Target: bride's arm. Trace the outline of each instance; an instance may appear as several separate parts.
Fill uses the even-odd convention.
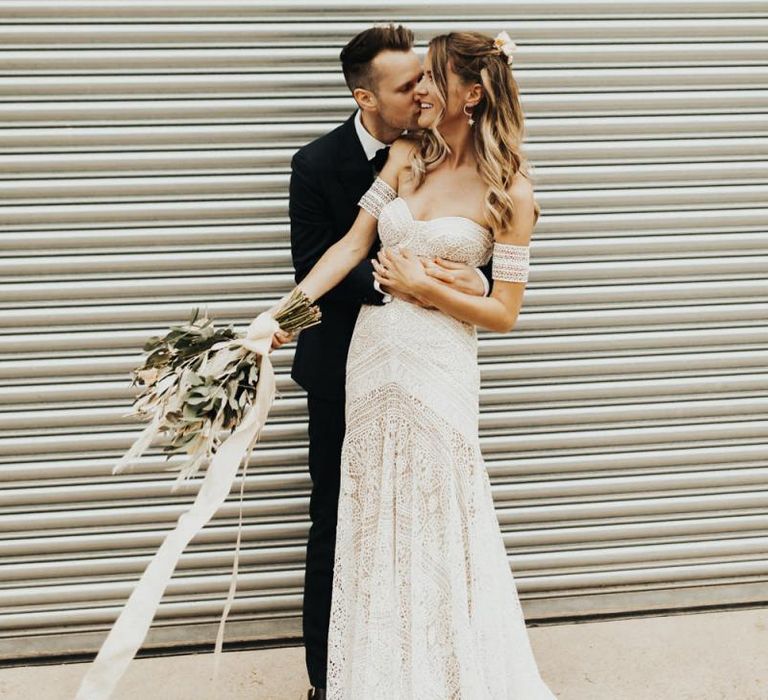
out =
[[[380,283],[405,288],[438,309],[460,320],[497,332],[508,332],[514,327],[521,309],[528,273],[528,255],[531,236],[536,222],[533,191],[525,180],[522,185],[510,190],[515,206],[515,219],[508,229],[495,236],[493,259],[493,277],[495,281],[491,297],[479,297],[461,292],[444,285],[423,273],[418,260],[412,253],[405,251],[399,255],[384,251],[379,254],[384,265],[376,265],[374,275]]]
[[[384,200],[393,198],[397,191],[399,171],[407,164],[407,156],[412,144],[404,139],[399,139],[391,146],[388,160],[377,178],[384,182],[386,186],[376,182],[361,200],[361,208],[350,230],[324,253],[306,276],[297,285],[313,302],[342,281],[350,271],[366,257],[376,238],[378,211],[376,198],[381,196],[385,189]]]

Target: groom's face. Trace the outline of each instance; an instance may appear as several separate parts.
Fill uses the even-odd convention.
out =
[[[397,129],[416,129],[420,110],[415,92],[416,86],[421,78],[422,70],[419,59],[413,50],[407,51],[398,51],[386,50],[379,53],[373,60],[371,65],[375,82],[375,94],[378,114],[382,121],[390,127]]]

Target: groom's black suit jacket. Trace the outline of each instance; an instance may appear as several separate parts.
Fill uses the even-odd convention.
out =
[[[373,182],[375,175],[356,132],[353,113],[343,124],[298,150],[292,159],[289,201],[292,257],[297,284],[303,279],[326,250],[348,232],[357,217],[359,200]],[[362,303],[381,305],[383,296],[373,288],[373,267],[370,261],[381,246],[378,236],[367,257],[359,264],[335,287],[317,300],[322,313],[321,324],[299,332],[291,376],[305,390],[316,397],[332,399],[344,399],[346,364],[351,336]],[[490,263],[481,269],[490,280]]]
[[[374,173],[357,135],[352,115],[345,123],[296,151],[291,163],[289,206],[292,256],[296,283],[300,282],[328,248],[344,236],[352,226],[359,211],[357,203],[373,182]],[[370,261],[381,245],[377,238],[368,256],[359,264],[335,287],[317,300],[322,313],[321,324],[299,332],[291,377],[309,393],[321,398],[340,399],[344,397],[346,361],[352,332],[362,303],[381,304],[383,296],[373,288],[373,267]]]

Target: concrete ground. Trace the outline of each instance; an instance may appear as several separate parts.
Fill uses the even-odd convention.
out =
[[[688,614],[528,628],[542,676],[560,700],[768,700],[768,608],[722,612]],[[212,654],[193,654],[133,660],[112,700],[305,700],[307,688],[303,646],[252,651],[225,652],[221,661],[219,693],[213,692],[208,683]],[[0,699],[5,700],[72,700],[87,664],[63,664],[42,666],[0,668]]]

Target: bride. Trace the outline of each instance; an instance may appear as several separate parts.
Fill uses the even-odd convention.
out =
[[[313,301],[331,289],[368,253],[378,232],[384,247],[374,263],[375,277],[385,289],[400,293],[389,305],[363,305],[357,320],[347,361],[346,412],[328,650],[327,699],[551,700],[555,697],[539,676],[496,514],[478,437],[480,373],[477,362],[477,327],[508,333],[516,324],[528,276],[529,244],[539,213],[521,149],[525,122],[511,65],[512,43],[504,32],[494,39],[473,31],[439,35],[430,41],[418,93],[421,100],[420,137],[396,141],[378,178],[360,201],[360,212],[349,232],[326,252],[299,286]],[[448,287],[426,274],[421,260],[438,256],[478,267],[493,257],[493,290],[490,297],[472,296]],[[278,333],[272,343],[276,347],[288,338]],[[408,295],[422,304],[407,303]]]

